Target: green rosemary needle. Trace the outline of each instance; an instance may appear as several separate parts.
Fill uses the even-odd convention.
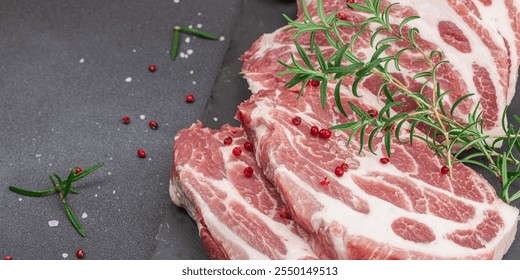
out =
[[[85,231],[71,207],[66,200],[67,196],[71,193],[77,194],[78,192],[72,188],[72,184],[98,169],[102,167],[105,164],[101,162],[79,173],[75,173],[77,166],[71,169],[65,181],[62,180],[58,174],[54,173],[49,178],[53,187],[51,188],[40,191],[30,190],[14,186],[8,186],[9,190],[18,194],[31,197],[42,197],[50,195],[57,192],[64,207],[67,217],[75,229],[82,237],[86,237]]]
[[[215,40],[219,39],[215,36],[209,33],[196,28],[192,28],[184,26],[175,26],[173,29],[173,36],[171,49],[170,54],[171,60],[173,61],[176,59],[178,52],[180,44],[180,32],[185,33],[197,36],[198,37],[210,40]]]

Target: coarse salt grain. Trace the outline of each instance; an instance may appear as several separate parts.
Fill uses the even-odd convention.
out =
[[[18,198],[18,201],[22,201],[23,199],[22,198]]]
[[[192,49],[188,49],[187,52],[188,55],[192,55],[193,54],[193,50]]]
[[[127,77],[125,80],[125,82],[131,82],[132,80],[132,78],[131,77]]]
[[[81,217],[84,219],[88,217],[87,213],[84,212]]]
[[[68,256],[68,254],[67,253],[63,253],[62,256],[63,258],[67,258]]]
[[[225,39],[225,37],[224,36],[220,36],[219,41],[224,41]]]
[[[217,119],[219,118],[215,117],[212,119],[216,122],[219,120]]]
[[[181,1],[179,0],[173,0],[173,3],[179,3]]]
[[[59,225],[59,221],[55,220],[52,220],[48,222],[48,225],[51,227],[57,227]]]
[[[84,58],[81,58],[79,61],[79,63],[84,63],[85,62]]]
[[[191,69],[189,73],[191,74],[194,74],[194,71],[192,70]]]
[[[186,37],[185,40],[186,43],[190,43],[190,39],[191,41],[190,37]]]
[[[196,25],[198,29],[199,28],[202,28],[202,24],[200,23]]]
[[[144,115],[140,115],[140,119],[143,120],[147,117]]]

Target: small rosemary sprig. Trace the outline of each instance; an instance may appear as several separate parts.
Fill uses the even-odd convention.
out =
[[[341,88],[345,77],[351,77],[354,81],[349,85],[354,97],[362,98],[358,91],[359,84],[366,78],[375,75],[382,80],[377,95],[385,94],[384,104],[377,117],[373,117],[358,107],[352,101],[347,103],[353,113],[358,116],[358,120],[337,125],[330,128],[350,131],[348,144],[356,133],[360,134],[360,151],[366,146],[374,154],[374,138],[382,134],[384,138],[383,144],[387,154],[391,156],[391,140],[395,137],[399,142],[412,144],[414,139],[422,140],[438,155],[443,158],[451,176],[453,176],[453,166],[458,163],[468,163],[481,166],[498,178],[501,183],[500,197],[508,203],[520,198],[520,189],[510,196],[510,187],[520,176],[520,128],[511,125],[505,126],[507,107],[502,118],[504,135],[492,137],[484,133],[484,120],[478,103],[465,121],[453,117],[458,106],[474,94],[469,93],[454,102],[451,108],[447,109],[444,100],[452,91],[444,89],[437,78],[437,72],[442,65],[450,62],[443,59],[443,53],[437,50],[425,51],[418,45],[415,36],[420,31],[415,27],[408,27],[411,22],[419,16],[406,17],[393,29],[390,19],[390,11],[397,3],[392,4],[382,9],[380,0],[363,0],[364,5],[347,3],[352,9],[367,14],[367,18],[359,23],[353,23],[336,16],[337,10],[326,16],[322,0],[317,0],[317,16],[311,16],[303,0],[302,5],[304,17],[301,23],[286,17],[290,25],[288,29],[294,31],[293,40],[305,33],[310,33],[310,41],[307,49],[295,41],[298,57],[291,55],[291,63],[278,61],[288,69],[278,74],[293,76],[286,86],[291,87],[301,84],[300,95],[310,80],[320,80],[320,96],[322,107],[325,107],[328,84],[335,81],[334,97],[337,108],[343,115],[348,116],[341,101]],[[429,68],[413,76],[414,80],[423,84],[419,92],[412,91],[392,75],[401,70],[399,62],[402,55],[407,52],[411,53],[426,64]],[[367,33],[370,37],[370,45],[374,53],[364,60],[356,55],[356,40]],[[405,96],[417,105],[417,109],[411,113],[400,110],[402,103],[395,101],[398,95]],[[345,27],[355,29],[355,33],[347,39],[342,37],[342,31]],[[315,39],[318,32],[322,34],[326,40],[327,46],[319,46]],[[407,46],[391,53],[389,49],[397,42]],[[328,60],[323,55],[322,48],[334,49]],[[433,93],[431,99],[424,94],[426,89],[432,89]],[[520,126],[520,117],[514,116],[516,126]],[[312,62],[311,55],[316,57],[317,65]],[[424,133],[415,131],[417,127],[422,127]],[[402,135],[409,135],[405,140]]]
[[[84,237],[86,236],[85,232],[79,220],[66,200],[67,196],[71,193],[78,194],[78,192],[72,188],[72,183],[78,181],[94,171],[102,167],[105,163],[99,163],[76,174],[77,167],[72,168],[69,173],[66,180],[62,180],[58,174],[54,173],[49,178],[53,187],[45,190],[38,191],[30,190],[13,186],[8,187],[10,190],[21,195],[33,197],[42,197],[50,195],[57,192],[64,207],[68,219],[79,234]]]
[[[219,39],[215,36],[211,34],[196,28],[192,28],[183,26],[175,26],[173,29],[173,35],[172,44],[171,48],[170,55],[172,61],[176,59],[178,53],[180,42],[180,34],[181,32],[194,35],[201,38],[212,40],[216,40]]]

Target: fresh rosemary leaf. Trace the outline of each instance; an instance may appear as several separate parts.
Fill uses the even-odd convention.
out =
[[[83,237],[87,236],[86,235],[84,230],[79,220],[72,209],[69,205],[68,203],[64,202],[63,205],[65,209],[66,213],[67,216],[69,220],[78,233]]]
[[[334,94],[335,101],[336,105],[343,116],[347,117],[347,114],[344,109],[341,100],[341,95],[340,91],[342,83],[343,80],[339,80],[335,87]]]
[[[57,191],[53,188],[45,190],[39,191],[34,191],[21,188],[14,186],[10,186],[7,188],[13,192],[17,193],[21,195],[32,197],[42,197],[47,196]]]
[[[180,37],[179,30],[174,29],[172,43],[170,54],[171,60],[173,61],[176,59],[179,48],[180,43],[179,38]]]
[[[405,26],[410,22],[413,20],[419,19],[421,17],[417,16],[412,16],[405,18],[399,25],[398,30],[399,36],[402,37],[402,31]]]
[[[207,32],[200,30],[201,29],[192,28],[184,26],[176,26],[175,25],[174,30],[190,34],[206,39],[213,40],[217,40],[219,39],[215,36]]]
[[[74,175],[73,182],[75,182],[83,178],[93,172],[104,166],[104,162],[100,162],[86,169],[79,173]],[[73,170],[75,170],[74,168]]]
[[[327,94],[327,90],[328,84],[327,80],[323,80],[320,85],[320,91],[321,105],[323,109],[326,107]]]
[[[74,174],[76,169],[76,167],[70,171],[68,176],[65,182],[63,183],[65,184],[63,189],[62,196],[63,201],[68,195],[71,189],[72,183],[74,178]]]

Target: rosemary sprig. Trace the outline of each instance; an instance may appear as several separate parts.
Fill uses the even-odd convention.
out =
[[[98,169],[102,167],[105,164],[101,162],[77,174],[75,172],[77,167],[72,168],[69,173],[66,180],[64,181],[55,173],[49,177],[53,187],[45,190],[39,191],[30,190],[13,186],[8,186],[9,190],[21,195],[33,197],[42,197],[50,195],[57,192],[64,207],[67,216],[73,226],[80,235],[84,237],[86,236],[85,231],[71,207],[66,200],[67,196],[71,193],[77,194],[78,192],[72,188],[72,184]]]
[[[198,37],[210,40],[215,40],[219,39],[215,36],[209,33],[196,28],[192,28],[184,26],[175,26],[173,29],[173,36],[171,49],[170,54],[171,59],[173,62],[176,58],[178,53],[180,42],[180,34],[181,32],[194,35]]]
[[[349,85],[354,96],[358,98],[362,98],[358,91],[361,82],[368,77],[375,75],[382,80],[377,96],[384,94],[385,98],[384,103],[377,117],[372,117],[352,102],[348,102],[348,106],[359,119],[331,127],[330,128],[349,131],[349,144],[356,133],[360,134],[360,151],[366,147],[375,154],[374,139],[382,134],[384,147],[387,154],[391,156],[391,140],[395,137],[399,142],[412,144],[414,139],[423,141],[442,158],[453,177],[453,166],[458,163],[468,163],[482,167],[498,178],[501,183],[500,197],[508,203],[520,198],[520,189],[510,195],[512,185],[520,176],[520,127],[520,117],[514,116],[516,125],[505,126],[507,107],[502,118],[504,135],[491,137],[484,132],[484,121],[479,103],[464,121],[453,117],[458,107],[474,94],[469,93],[454,102],[451,108],[447,111],[445,98],[450,94],[451,90],[444,90],[437,77],[437,72],[442,65],[449,63],[445,60],[442,52],[437,50],[427,51],[421,49],[416,40],[417,28],[409,26],[418,16],[404,18],[394,29],[390,20],[390,12],[397,3],[391,4],[382,9],[380,0],[363,0],[363,4],[346,4],[360,13],[366,13],[368,18],[358,23],[353,23],[336,16],[336,11],[326,16],[322,0],[317,0],[317,16],[311,16],[303,0],[302,5],[304,17],[301,23],[287,18],[294,39],[305,33],[310,33],[308,51],[299,43],[295,41],[298,59],[294,53],[291,58],[292,63],[280,62],[287,69],[278,74],[293,76],[285,86],[291,87],[301,84],[300,97],[309,79],[321,81],[320,96],[322,107],[326,105],[328,83],[337,82],[334,91],[334,100],[340,112],[347,116],[341,100],[341,87],[345,77],[353,77],[353,82]],[[400,57],[408,52],[427,64],[429,68],[412,77],[423,85],[419,91],[413,91],[392,75],[400,71]],[[356,55],[356,39],[369,35],[370,43],[373,53],[369,58],[364,60]],[[404,95],[418,106],[414,112],[405,112],[401,110],[402,103],[395,101],[397,95]],[[315,39],[320,32],[326,40],[327,48],[335,50],[327,60]],[[342,29],[351,28],[356,32],[349,38],[344,38]],[[389,47],[396,47],[396,41],[405,46],[390,54]],[[426,89],[432,89],[431,98],[424,94]],[[317,58],[317,66],[310,60],[311,54]],[[419,126],[425,131],[417,132]]]

